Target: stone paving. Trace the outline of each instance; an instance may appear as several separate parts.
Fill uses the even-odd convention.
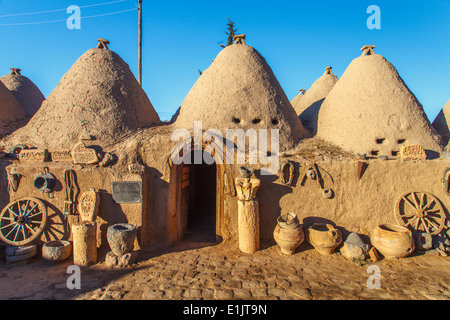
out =
[[[337,253],[330,256],[321,256],[306,243],[302,244],[295,255],[289,256],[282,255],[278,247],[271,244],[262,244],[261,250],[252,255],[241,253],[236,243],[228,242],[199,247],[199,244],[182,243],[164,252],[141,252],[139,261],[133,266],[120,269],[110,269],[102,262],[87,268],[81,268],[81,289],[68,289],[66,283],[71,274],[66,273],[71,260],[58,264],[50,264],[37,257],[26,263],[6,264],[3,260],[0,264],[0,299],[49,300],[254,300],[352,300],[356,299],[373,300],[450,300],[450,257],[423,255],[416,254],[410,257],[398,260],[362,261],[351,262]],[[368,279],[373,275],[366,272],[371,265],[379,266],[380,276],[380,289],[368,289]]]

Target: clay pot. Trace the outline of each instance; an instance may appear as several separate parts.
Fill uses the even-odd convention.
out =
[[[253,174],[254,173],[254,169],[250,167],[247,167],[243,166],[239,168],[240,174],[242,178],[250,178]]]
[[[303,242],[305,237],[303,232],[302,225],[300,224],[296,214],[294,213],[289,213],[282,215],[277,219],[277,225],[273,233],[274,238],[280,248],[282,253],[288,255],[292,255],[298,247]]]
[[[377,227],[373,232],[371,238],[372,245],[387,259],[398,258],[403,258],[408,256],[415,250],[415,246],[411,231],[405,227],[397,225],[391,224],[385,224]]]
[[[42,256],[44,260],[51,262],[58,262],[63,261],[70,257],[72,250],[72,246],[71,242],[62,240],[55,241],[51,241],[44,244],[42,248]]]
[[[332,225],[330,224],[316,223],[308,228],[307,237],[308,242],[322,255],[331,255],[339,244],[342,242],[342,236],[341,232]]]
[[[121,223],[110,226],[107,231],[107,239],[111,249],[114,254],[119,257],[124,255],[130,252],[133,248],[137,233],[137,228],[133,225],[125,223]]]

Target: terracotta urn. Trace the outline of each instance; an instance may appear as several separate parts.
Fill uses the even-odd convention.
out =
[[[277,220],[277,225],[273,233],[274,238],[280,248],[282,253],[288,255],[294,254],[296,250],[304,240],[305,237],[302,226],[299,222],[297,215],[294,213],[288,213],[280,216]]]
[[[397,225],[391,224],[384,224],[376,227],[371,236],[371,241],[373,246],[387,259],[399,258],[403,258],[409,256],[415,250],[415,246],[414,239],[410,230],[405,227]]]
[[[337,247],[342,241],[342,235],[340,231],[330,224],[316,223],[308,228],[307,236],[307,240],[320,254],[325,255],[331,255]]]
[[[137,230],[136,226],[126,223],[118,223],[120,224],[115,224],[107,228],[107,239],[111,249],[114,254],[119,257],[124,255],[130,252],[133,248],[137,233]]]

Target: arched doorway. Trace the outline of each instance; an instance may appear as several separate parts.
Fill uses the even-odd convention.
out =
[[[222,239],[221,230],[221,223],[222,213],[224,209],[224,173],[225,168],[223,164],[217,164],[217,159],[205,150],[204,146],[196,148],[193,146],[191,150],[185,155],[191,159],[190,163],[183,162],[176,164],[172,162],[167,213],[168,215],[168,237],[171,242],[179,241],[200,242],[217,242]],[[208,156],[211,161],[198,163],[198,161],[193,161],[195,156],[204,155],[200,159]],[[180,156],[185,158],[181,151]]]
[[[211,164],[206,164],[203,160],[201,164],[195,164],[194,159],[194,155],[204,152],[201,150],[195,150],[191,152],[191,164],[188,165],[189,169],[189,184],[187,188],[186,219],[186,231],[182,240],[196,242],[216,242],[216,206],[217,196],[216,191],[217,171],[215,163]]]

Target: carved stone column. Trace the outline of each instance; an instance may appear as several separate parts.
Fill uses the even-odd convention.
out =
[[[74,264],[80,266],[86,266],[97,263],[97,240],[96,238],[97,226],[95,222],[82,222],[80,223],[74,223],[72,227],[73,237],[73,256]]]
[[[259,250],[260,242],[260,228],[259,207],[258,200],[256,196],[256,193],[260,185],[260,180],[255,178],[245,177],[235,178],[235,182],[238,199],[238,223],[239,249],[245,253],[253,253]]]

